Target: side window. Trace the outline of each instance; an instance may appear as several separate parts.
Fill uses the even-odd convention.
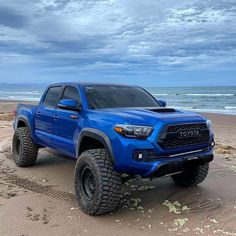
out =
[[[61,88],[63,87],[57,86],[55,87],[53,87],[49,88],[49,89],[44,99],[44,103],[46,106],[55,107],[57,106],[60,94],[61,94]]]
[[[69,86],[67,87],[66,88],[63,95],[62,99],[74,99],[79,102],[78,103],[79,105],[81,102],[80,95],[78,89],[74,88],[76,87]]]

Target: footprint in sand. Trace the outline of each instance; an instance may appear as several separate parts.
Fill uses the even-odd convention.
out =
[[[43,224],[48,224],[49,222],[49,217],[48,210],[45,208],[44,208],[42,213],[41,214],[39,213],[35,213],[34,209],[30,207],[27,207],[26,210],[26,217],[32,221],[37,221],[41,220]]]

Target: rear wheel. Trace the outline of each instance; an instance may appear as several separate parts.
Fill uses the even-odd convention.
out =
[[[208,173],[209,167],[209,163],[207,163],[203,164],[194,166],[190,166],[183,172],[179,174],[173,175],[171,176],[175,183],[181,186],[188,187],[195,186],[199,184],[204,181]]]
[[[38,153],[38,147],[36,143],[31,138],[27,127],[21,127],[16,129],[13,138],[12,147],[14,160],[17,166],[21,167],[25,167],[34,165],[36,161]]]
[[[118,205],[120,201],[121,197],[121,175],[114,170],[108,154],[104,149],[91,149],[93,150],[88,150],[82,153],[78,159],[75,170],[75,190],[77,199],[83,211],[91,215],[98,215],[106,213],[114,210]]]

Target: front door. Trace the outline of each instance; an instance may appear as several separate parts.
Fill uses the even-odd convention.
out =
[[[37,108],[35,115],[35,133],[38,144],[39,143],[42,145],[48,146],[52,146],[52,125],[55,113],[59,98],[61,96],[62,88],[61,86],[53,86],[55,87],[50,87],[46,93],[46,94],[43,101],[41,101],[41,102]]]
[[[55,112],[55,117],[56,117],[53,121],[52,125],[53,141],[53,147],[68,155],[74,157],[76,156],[76,144],[78,135],[80,131],[80,123],[82,119],[82,118],[81,114],[77,111],[66,110],[59,108],[57,108]],[[62,96],[62,99],[73,99],[77,100],[79,106],[80,103],[81,105],[81,100],[79,91],[77,87],[71,86],[66,86],[64,92]]]

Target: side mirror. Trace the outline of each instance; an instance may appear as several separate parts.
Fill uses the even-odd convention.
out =
[[[166,101],[162,100],[158,100],[159,104],[163,107],[166,107]]]
[[[81,109],[81,105],[79,104],[78,103],[75,99],[63,99],[59,101],[58,106],[59,108],[67,110],[74,110],[79,111]]]

